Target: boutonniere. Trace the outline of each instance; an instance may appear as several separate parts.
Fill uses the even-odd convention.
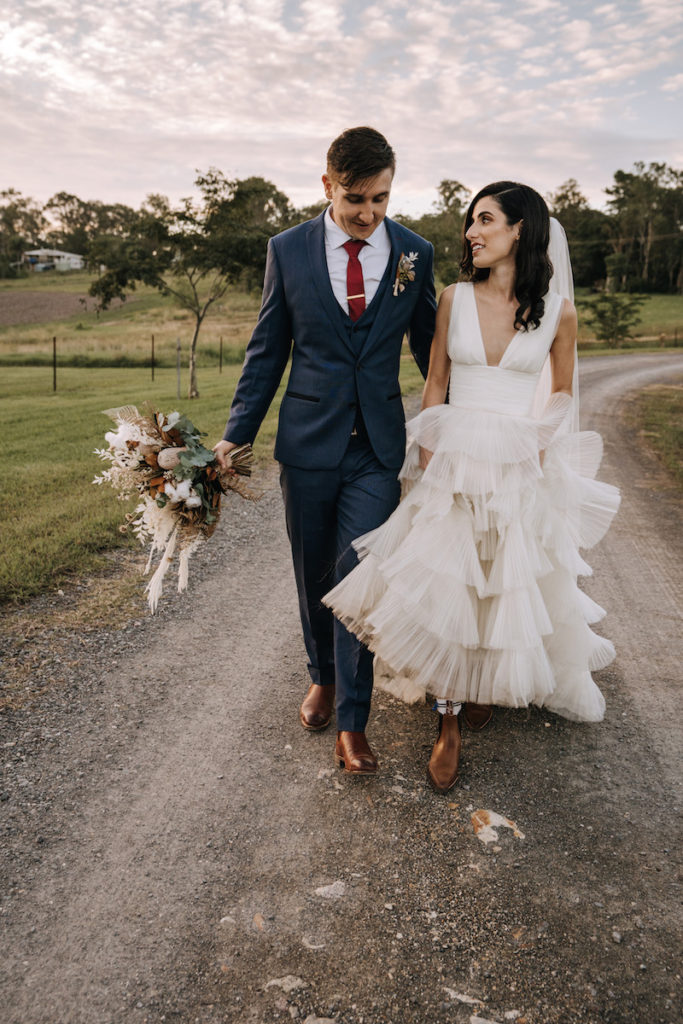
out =
[[[393,295],[396,296],[405,290],[406,285],[415,280],[415,265],[419,254],[416,252],[411,252],[407,255],[401,253],[398,264],[395,277],[393,291]]]

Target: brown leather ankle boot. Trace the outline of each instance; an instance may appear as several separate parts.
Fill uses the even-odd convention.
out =
[[[463,719],[466,726],[471,730],[476,731],[480,731],[491,721],[492,715],[492,705],[488,704],[481,704],[470,702],[466,702],[463,706]]]
[[[335,702],[335,685],[323,685],[312,683],[306,696],[301,706],[299,714],[301,723],[306,730],[313,731],[321,731],[329,725]]]
[[[428,782],[437,793],[446,794],[458,782],[459,772],[459,762],[461,747],[461,712],[456,715],[452,714],[439,714],[439,734],[431,755],[427,770]]]

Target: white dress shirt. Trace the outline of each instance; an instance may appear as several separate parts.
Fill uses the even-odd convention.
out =
[[[348,314],[347,287],[347,268],[349,256],[343,246],[351,237],[338,226],[331,217],[331,206],[326,209],[324,217],[325,251],[330,282],[336,299],[344,311]],[[360,250],[359,255],[363,276],[366,306],[370,304],[384,275],[391,251],[391,244],[385,224],[383,220],[372,234],[366,239],[367,244]]]

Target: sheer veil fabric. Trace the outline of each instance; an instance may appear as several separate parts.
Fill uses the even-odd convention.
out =
[[[558,294],[564,299],[574,302],[574,285],[568,244],[566,234],[562,226],[556,218],[550,217],[550,239],[548,252],[553,268],[553,274],[550,281],[549,292]],[[533,406],[533,414],[538,420],[542,417],[550,398],[552,385],[550,361],[549,355],[541,371]],[[572,405],[565,422],[568,431],[579,431],[579,396],[578,353],[575,345],[575,352],[572,388]]]

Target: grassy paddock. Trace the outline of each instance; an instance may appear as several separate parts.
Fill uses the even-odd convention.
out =
[[[39,323],[0,326],[0,366],[48,366],[52,359],[52,338],[57,337],[58,363],[63,366],[141,367],[150,365],[152,334],[155,339],[155,360],[160,367],[175,367],[177,339],[182,343],[182,362],[186,364],[193,327],[192,318],[170,298],[161,296],[156,290],[141,286],[129,295],[127,301],[98,315],[93,308],[93,300],[88,300],[88,308],[67,318],[47,320]],[[217,366],[222,338],[224,364],[241,364],[246,346],[258,314],[260,294],[229,290],[224,299],[211,310],[202,327],[198,347],[198,364],[200,369]],[[628,347],[655,348],[676,343],[683,345],[683,295],[652,295],[644,306],[642,323],[635,328],[635,340]],[[54,272],[14,281],[0,281],[0,312],[3,298],[13,292],[37,292],[43,295],[53,292],[86,293],[91,279],[84,273],[61,274]],[[576,292],[579,309],[579,346],[588,353],[610,351],[592,338],[589,328],[582,322],[580,304],[590,296],[586,288]]]
[[[207,433],[207,445],[221,436],[246,344],[258,313],[259,297],[231,291],[206,321],[199,341],[199,400],[176,399],[176,337],[182,341],[182,395],[187,394],[187,354],[192,320],[172,302],[150,289],[141,288],[126,303],[99,316],[88,310],[68,319],[41,324],[0,327],[0,415],[6,447],[0,471],[0,510],[4,542],[0,554],[0,601],[19,601],[56,586],[71,575],[94,569],[102,560],[102,553],[131,542],[118,531],[125,511],[109,490],[89,484],[102,465],[92,454],[93,447],[100,447],[109,424],[100,410],[123,404],[143,404],[146,399],[165,412],[179,408]],[[43,275],[0,284],[0,302],[9,291],[67,291],[83,295],[90,281],[85,274]],[[683,296],[656,296],[647,303],[642,331],[651,333],[683,321]],[[257,458],[267,460],[272,450],[279,405],[279,395],[265,421],[256,443]],[[423,382],[407,350],[402,363],[402,387],[405,394],[420,392]],[[58,392],[52,393],[51,336],[58,337]],[[158,363],[154,383],[149,372],[150,338],[153,332]],[[219,338],[224,342],[224,372],[217,372]],[[89,362],[87,369],[64,364]]]
[[[639,311],[643,320],[633,328],[634,339],[626,347],[631,348],[662,347],[676,344],[683,345],[683,295],[651,294]],[[596,341],[591,329],[582,316],[582,304],[590,299],[591,293],[589,289],[577,289],[576,298],[579,322],[579,348],[589,350],[600,347],[604,344]]]
[[[85,271],[68,271],[62,272],[55,270],[38,273],[31,273],[15,279],[0,279],[0,299],[5,291],[56,291],[79,294],[87,292],[94,275]]]
[[[51,372],[44,368],[11,368],[3,371],[0,387],[0,428],[3,439],[3,456],[0,474],[0,517],[3,539],[0,557],[0,601],[19,601],[59,585],[71,575],[102,565],[102,551],[132,542],[118,531],[127,507],[118,502],[110,487],[91,485],[92,478],[105,465],[92,454],[95,447],[105,447],[104,434],[112,422],[101,413],[103,409],[125,404],[143,405],[147,399],[162,411],[182,410],[207,434],[206,445],[214,444],[222,434],[239,370],[235,365],[222,372],[205,370],[201,398],[192,402],[176,399],[175,371],[159,370],[153,385],[146,372],[133,370],[69,369],[59,370],[57,393],[52,392]],[[272,445],[280,399],[276,400],[258,438],[257,453],[263,461]]]
[[[646,443],[655,450],[679,487],[683,487],[683,381],[676,386],[654,385],[645,389],[637,398],[635,404],[636,421]]]
[[[105,447],[104,434],[112,425],[101,410],[126,404],[142,406],[147,400],[166,413],[178,408],[208,435],[204,441],[209,447],[221,437],[240,368],[229,365],[220,375],[216,368],[206,368],[200,378],[201,396],[198,400],[177,399],[175,370],[158,370],[153,385],[147,370],[66,368],[58,371],[58,391],[53,394],[51,369],[44,367],[13,367],[4,369],[0,386],[0,431],[4,439],[0,481],[0,518],[3,540],[0,556],[0,601],[19,601],[58,586],[68,578],[101,566],[105,550],[137,544],[118,531],[127,508],[118,502],[110,487],[91,485],[92,478],[105,465],[92,454],[95,447]],[[266,466],[272,454],[282,385],[257,438],[255,449],[258,462]],[[402,385],[406,394],[421,390],[421,376],[407,352],[403,360]],[[187,386],[187,373],[182,374],[183,395]],[[258,488],[258,469],[254,482]]]
[[[69,317],[33,323],[0,326],[0,365],[46,365],[52,362],[52,338],[57,337],[58,364],[65,366],[150,366],[151,339],[154,334],[155,361],[158,366],[175,367],[177,340],[181,343],[183,364],[187,363],[190,342],[194,328],[193,318],[170,298],[144,286],[131,293],[125,302],[99,314],[93,309],[93,299],[87,300],[87,308]],[[199,367],[218,366],[220,343],[223,339],[223,363],[241,364],[246,346],[258,314],[260,295],[230,292],[213,308],[202,326],[198,347],[198,363]],[[74,292],[84,294],[89,286],[86,278]],[[20,291],[31,291],[22,279]],[[3,296],[8,291],[0,288],[0,310]]]

